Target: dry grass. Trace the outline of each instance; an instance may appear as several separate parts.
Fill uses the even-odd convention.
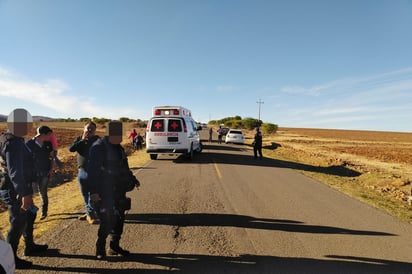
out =
[[[334,188],[375,207],[382,209],[404,221],[412,222],[412,211],[406,200],[411,193],[412,171],[412,133],[332,130],[305,129],[281,128],[276,135],[264,138],[266,155],[270,157],[313,167],[312,170],[300,171],[303,173]]]

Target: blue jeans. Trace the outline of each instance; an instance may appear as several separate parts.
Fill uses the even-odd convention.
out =
[[[85,205],[86,210],[86,214],[91,216],[94,217],[95,217],[94,209],[91,203],[90,194],[90,193],[87,188],[87,173],[83,168],[79,168],[78,171],[78,181],[81,193],[82,194]]]
[[[34,193],[39,192],[42,204],[42,215],[47,215],[48,209],[48,186],[49,178],[46,174],[46,176],[42,176],[38,177],[36,181],[33,185],[33,189]]]

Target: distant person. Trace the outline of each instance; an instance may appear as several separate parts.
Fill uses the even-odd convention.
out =
[[[211,126],[209,129],[209,143],[212,143],[213,135],[213,129]]]
[[[33,175],[34,174],[33,157],[23,138],[32,126],[32,117],[27,110],[20,108],[12,111],[7,118],[8,131],[0,135],[0,196],[4,204],[8,205],[9,219],[10,225],[6,239],[13,249],[16,269],[26,269],[32,267],[32,262],[21,259],[17,256],[17,252],[20,239],[23,234],[25,241],[24,256],[30,256],[48,249],[48,245],[43,245],[35,244],[33,240],[33,234],[34,222],[36,218],[37,208],[33,202],[33,189],[32,184],[35,179]]]
[[[143,149],[143,144],[144,140],[142,136],[141,137],[140,133],[137,133],[137,136],[135,137],[136,149],[140,150]]]
[[[218,130],[217,128],[218,139],[218,143],[221,144],[222,142],[222,140],[223,130],[221,126],[219,126]]]
[[[253,145],[254,157],[256,160],[258,157],[258,152],[259,154],[259,158],[261,159],[263,158],[262,151],[262,135],[260,130],[258,126],[256,129],[256,132],[254,136],[254,142],[251,144]]]
[[[136,138],[138,134],[136,131],[136,129],[133,129],[129,135],[129,137],[127,138],[131,139],[131,143],[134,149],[138,149],[137,148],[136,142],[137,142]]]
[[[53,166],[54,150],[50,140],[51,135],[53,131],[47,126],[41,126],[37,128],[37,135],[31,139],[26,142],[26,144],[29,148],[33,154],[35,175],[35,181],[33,182],[33,186],[34,192],[39,192],[42,204],[42,208],[40,220],[46,219],[48,212],[48,206],[49,202],[48,197],[48,186],[50,178],[53,173]]]
[[[112,121],[108,124],[106,136],[95,142],[91,148],[88,163],[88,182],[92,200],[98,213],[100,220],[96,244],[96,258],[100,260],[106,258],[106,239],[110,234],[109,255],[115,255],[128,256],[130,252],[120,247],[120,241],[123,231],[125,216],[125,211],[130,209],[131,205],[131,199],[125,196],[127,192],[140,185],[138,181],[129,169],[128,160],[124,149],[120,144],[122,140],[122,123],[118,121]]]
[[[79,217],[79,220],[87,220],[91,224],[98,224],[98,218],[96,213],[90,201],[90,192],[87,187],[87,183],[86,181],[88,176],[87,171],[87,163],[89,154],[89,150],[92,145],[95,141],[99,139],[99,136],[96,135],[96,125],[93,121],[88,121],[84,126],[83,134],[75,139],[71,145],[69,149],[72,152],[77,152],[78,172],[78,181],[81,193],[85,204],[86,212],[85,214]]]

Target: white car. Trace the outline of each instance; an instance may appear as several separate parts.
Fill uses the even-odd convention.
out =
[[[229,130],[226,135],[225,139],[225,143],[231,143],[244,144],[244,136],[242,131],[238,129],[229,129]]]

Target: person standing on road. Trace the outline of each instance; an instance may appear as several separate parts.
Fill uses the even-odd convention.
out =
[[[90,192],[86,185],[87,175],[87,163],[89,152],[89,150],[93,143],[99,139],[99,136],[96,135],[96,125],[93,121],[88,121],[84,126],[83,134],[75,139],[69,148],[70,152],[77,152],[78,172],[78,181],[81,193],[82,194],[86,209],[86,213],[78,218],[81,220],[87,220],[91,224],[97,224],[98,222],[96,213],[90,201]]]
[[[120,144],[122,140],[122,123],[118,121],[111,121],[108,125],[108,131],[106,136],[94,143],[90,150],[88,169],[89,176],[88,181],[91,193],[91,198],[94,203],[100,219],[100,223],[96,245],[96,259],[104,259],[106,256],[106,240],[109,234],[111,238],[110,243],[109,255],[117,255],[126,256],[131,253],[127,250],[121,248],[119,244],[123,230],[125,218],[125,211],[130,209],[131,205],[131,199],[126,197],[126,192],[131,191],[134,187],[138,187],[140,184],[130,170],[127,157],[123,148]]]
[[[211,126],[209,129],[209,143],[212,143],[213,135],[213,129]]]
[[[0,196],[2,200],[8,207],[10,226],[6,239],[13,249],[16,269],[26,269],[32,267],[32,262],[21,259],[17,255],[18,246],[22,234],[25,240],[24,256],[30,256],[48,249],[48,245],[43,245],[35,244],[33,240],[33,228],[36,217],[37,208],[33,202],[33,189],[32,184],[35,179],[33,175],[34,171],[33,161],[33,157],[31,152],[24,142],[23,136],[27,134],[33,123],[32,117],[27,110],[20,108],[12,111],[7,118],[8,131],[0,135]]]
[[[218,135],[218,143],[221,144],[222,143],[222,139],[223,131],[221,127],[220,125],[217,131]]]
[[[256,133],[255,133],[253,145],[254,157],[256,160],[258,157],[258,152],[259,154],[259,158],[261,159],[263,158],[262,151],[262,135],[260,130],[258,126],[256,129]]]
[[[33,153],[34,165],[36,181],[33,184],[34,192],[39,192],[42,203],[42,213],[40,219],[41,221],[47,217],[48,209],[48,188],[49,180],[52,175],[53,171],[53,164],[54,150],[52,145],[50,141],[52,130],[47,126],[41,126],[37,128],[37,135],[31,139],[26,142],[26,144]]]

